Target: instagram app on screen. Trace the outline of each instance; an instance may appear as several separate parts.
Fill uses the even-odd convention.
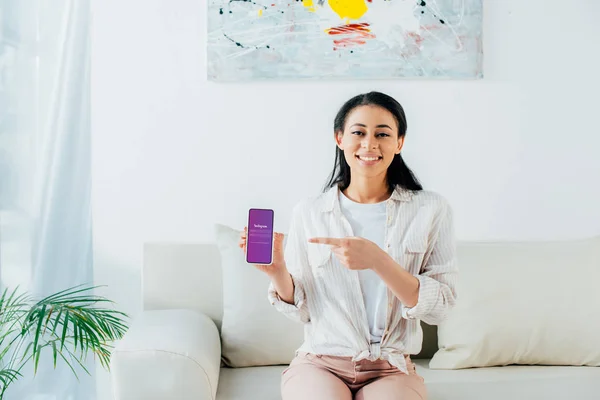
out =
[[[273,233],[274,211],[269,209],[256,209],[254,208],[249,210],[248,225],[247,243],[246,262],[254,264],[271,264],[273,255]]]

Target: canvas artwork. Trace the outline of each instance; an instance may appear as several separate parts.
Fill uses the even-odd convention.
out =
[[[275,79],[318,79],[341,78],[361,79],[428,78],[482,78],[482,0],[208,0],[208,28],[207,55],[208,79],[218,81],[229,81]]]

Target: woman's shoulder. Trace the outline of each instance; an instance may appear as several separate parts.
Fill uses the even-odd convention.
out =
[[[448,200],[445,196],[438,192],[424,189],[425,190],[413,191],[413,200],[417,202],[422,205],[430,206],[442,210],[447,210],[451,208],[450,202]]]
[[[302,198],[295,204],[294,209],[298,212],[312,212],[320,210],[325,210],[331,208],[333,204],[334,197],[337,193],[335,188],[332,188],[320,193],[308,195]]]

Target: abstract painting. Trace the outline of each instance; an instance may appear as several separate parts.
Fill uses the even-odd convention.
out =
[[[279,79],[336,79],[453,78],[482,78],[482,0],[208,0],[208,22],[207,57],[208,79],[216,81],[229,81]]]

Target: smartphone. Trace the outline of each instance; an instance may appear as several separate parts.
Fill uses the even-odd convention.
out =
[[[271,265],[273,261],[273,237],[274,211],[270,209],[266,209],[250,208],[248,218],[248,225],[246,249],[246,263]]]

